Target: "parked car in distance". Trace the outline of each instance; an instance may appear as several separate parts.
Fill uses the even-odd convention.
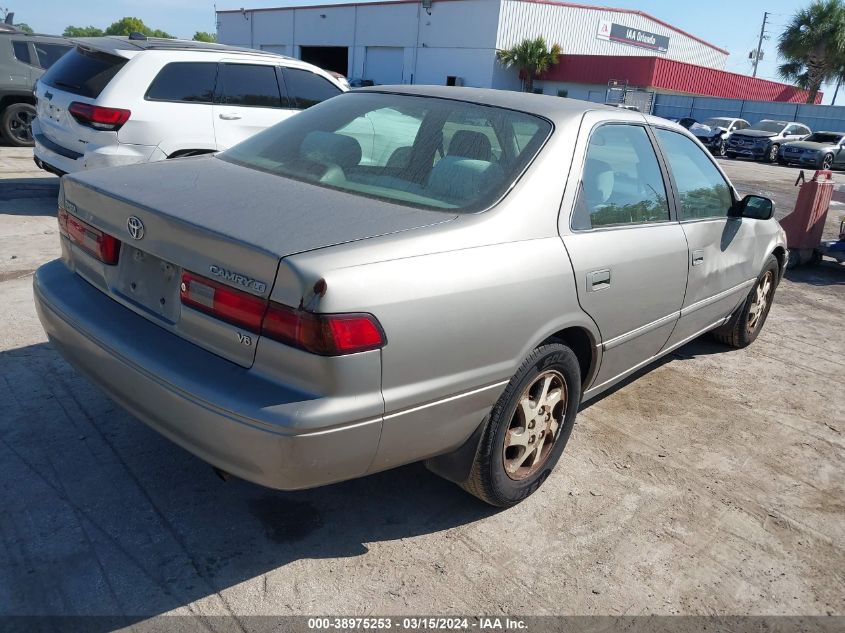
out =
[[[369,79],[359,78],[353,78],[348,81],[351,88],[370,87],[377,85],[373,80]]]
[[[720,156],[724,156],[727,148],[727,140],[733,132],[748,128],[750,125],[747,121],[743,119],[724,117],[717,117],[708,119],[700,123],[696,122],[687,128],[714,154]]]
[[[845,133],[839,132],[814,132],[802,140],[784,143],[780,153],[779,162],[784,165],[795,164],[822,169],[830,169],[845,166]]]
[[[134,415],[218,469],[280,490],[314,487],[426,459],[427,467],[495,506],[513,506],[545,482],[568,441],[579,406],[665,354],[708,331],[732,347],[744,347],[756,339],[765,321],[789,254],[770,199],[738,195],[713,158],[685,129],[657,117],[554,96],[454,87],[394,86],[351,91],[281,123],[218,155],[74,173],[62,179],[58,212],[62,257],[39,268],[33,280],[37,312],[50,340],[66,358]],[[365,157],[364,120],[373,122],[371,142],[393,149]]]
[[[640,108],[637,106],[628,104],[618,103],[608,103],[604,104],[611,107],[615,107],[632,111],[636,112],[640,112]]]
[[[332,75],[310,64],[271,53],[201,42],[139,37],[88,38],[77,40],[77,46],[40,79],[35,89],[39,107],[33,127],[36,163],[44,169],[58,174],[71,173],[85,169],[148,162],[218,151],[229,147],[282,120],[346,90]]]
[[[69,41],[60,37],[36,34],[29,34],[6,26],[0,32],[0,132],[4,141],[14,146],[29,146],[33,145],[31,125],[36,113],[33,85],[38,78],[72,47]]]
[[[776,162],[780,153],[780,148],[785,142],[800,140],[809,135],[812,131],[806,125],[787,121],[761,120],[753,126],[731,135],[727,142],[726,155],[731,158],[743,157],[770,162]]]

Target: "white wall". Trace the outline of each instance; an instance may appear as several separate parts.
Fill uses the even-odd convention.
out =
[[[218,14],[220,43],[258,48],[262,46],[285,46],[288,55],[299,57],[301,45],[349,46],[349,77],[366,77],[366,47],[390,47],[403,49],[401,73],[403,83],[429,83],[444,84],[448,75],[462,76],[467,86],[492,87],[495,69],[494,59],[500,0],[436,0],[429,16],[418,3],[408,3],[284,9],[225,12]]]
[[[728,55],[645,16],[637,13],[626,13],[604,9],[514,0],[502,0],[501,15],[496,43],[497,48],[508,48],[528,37],[544,36],[549,44],[560,44],[565,54],[642,56],[662,55],[652,50],[596,38],[599,21],[604,20],[669,37],[668,51],[663,55],[670,59],[724,70]]]

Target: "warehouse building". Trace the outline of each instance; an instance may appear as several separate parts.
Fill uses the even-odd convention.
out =
[[[536,89],[545,93],[602,102],[621,92],[696,94],[737,98],[761,98],[782,101],[800,101],[806,94],[787,85],[724,72],[729,52],[641,11],[590,6],[547,0],[397,0],[384,2],[218,11],[218,36],[221,43],[262,49],[299,58],[350,77],[371,80],[378,84],[419,84],[460,85],[518,90],[523,86],[517,70],[503,68],[496,60],[496,50],[511,47],[526,38],[543,35],[550,44],[559,43],[564,53],[561,63],[536,83]]]

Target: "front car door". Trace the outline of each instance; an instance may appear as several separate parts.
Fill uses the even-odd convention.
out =
[[[277,123],[292,114],[293,110],[288,98],[277,78],[276,66],[268,64],[253,64],[226,62],[219,64],[217,87],[213,109],[215,136],[218,149],[224,150]]]
[[[671,213],[667,193],[669,186],[658,160],[648,128],[643,120],[604,121],[601,113],[586,113],[578,142],[573,170],[567,190],[575,192],[571,214],[562,213],[561,233],[572,264],[580,305],[598,325],[602,340],[602,360],[591,389],[597,390],[652,359],[665,344],[679,317],[687,279],[687,246],[683,231]]]
[[[759,241],[755,235],[755,223],[728,216],[735,199],[733,189],[710,155],[688,136],[676,131],[657,127],[654,131],[666,163],[669,167],[677,213],[689,247],[688,282],[679,321],[666,346],[671,346],[690,339],[717,325],[730,315],[747,294],[759,271],[753,270],[755,258],[753,251]]]

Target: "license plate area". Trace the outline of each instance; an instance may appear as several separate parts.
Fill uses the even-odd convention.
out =
[[[178,266],[123,243],[121,249],[119,260],[119,268],[115,290],[121,296],[134,304],[172,324],[177,321],[179,312],[179,286],[181,270]]]

